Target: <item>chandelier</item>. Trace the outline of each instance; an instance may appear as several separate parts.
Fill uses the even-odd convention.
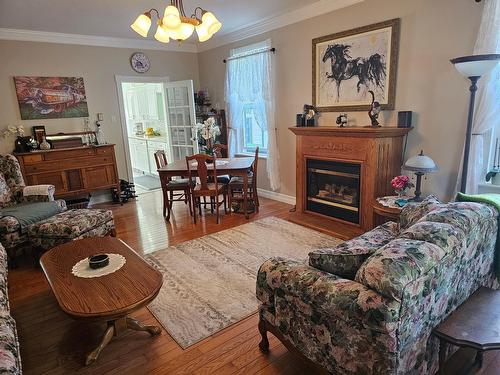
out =
[[[154,8],[138,16],[131,26],[131,28],[143,37],[147,37],[152,21],[152,13],[155,12],[157,17],[157,29],[154,38],[160,42],[167,43],[172,39],[176,40],[180,42],[189,38],[193,33],[195,28],[200,42],[204,42],[211,38],[223,26],[212,13],[200,7],[196,7],[191,17],[187,17],[183,7],[183,0],[171,0],[170,5],[166,7],[164,14],[162,19],[158,10]]]

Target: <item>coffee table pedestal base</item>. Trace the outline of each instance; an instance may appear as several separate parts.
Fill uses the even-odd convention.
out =
[[[87,366],[95,362],[98,358],[102,350],[107,346],[114,336],[119,336],[128,329],[139,331],[143,331],[148,332],[151,336],[155,336],[161,334],[161,328],[157,326],[153,326],[149,325],[147,326],[143,325],[135,319],[128,317],[124,317],[119,319],[107,322],[108,326],[99,344],[93,351],[88,354],[86,358],[85,365]]]

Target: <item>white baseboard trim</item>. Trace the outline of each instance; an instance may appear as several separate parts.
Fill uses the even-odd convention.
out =
[[[292,205],[296,205],[296,197],[276,192],[258,188],[257,191],[260,196],[266,198],[278,201]]]

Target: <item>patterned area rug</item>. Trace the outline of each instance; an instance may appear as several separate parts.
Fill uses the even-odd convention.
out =
[[[339,243],[338,239],[275,217],[269,217],[187,242],[147,255],[146,259],[163,274],[163,286],[158,296],[148,307],[173,338],[184,349],[256,312],[258,308],[258,301],[255,296],[256,273],[261,264],[269,258],[279,256],[296,260],[307,260],[308,253],[315,248],[334,246]]]

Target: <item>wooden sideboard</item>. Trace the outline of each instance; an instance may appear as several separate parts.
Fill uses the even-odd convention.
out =
[[[26,153],[14,153],[20,163],[22,172],[27,185],[48,184],[55,185],[56,197],[68,197],[89,194],[93,191],[116,188],[119,192],[120,186],[113,143],[96,146],[48,150],[42,150]]]

